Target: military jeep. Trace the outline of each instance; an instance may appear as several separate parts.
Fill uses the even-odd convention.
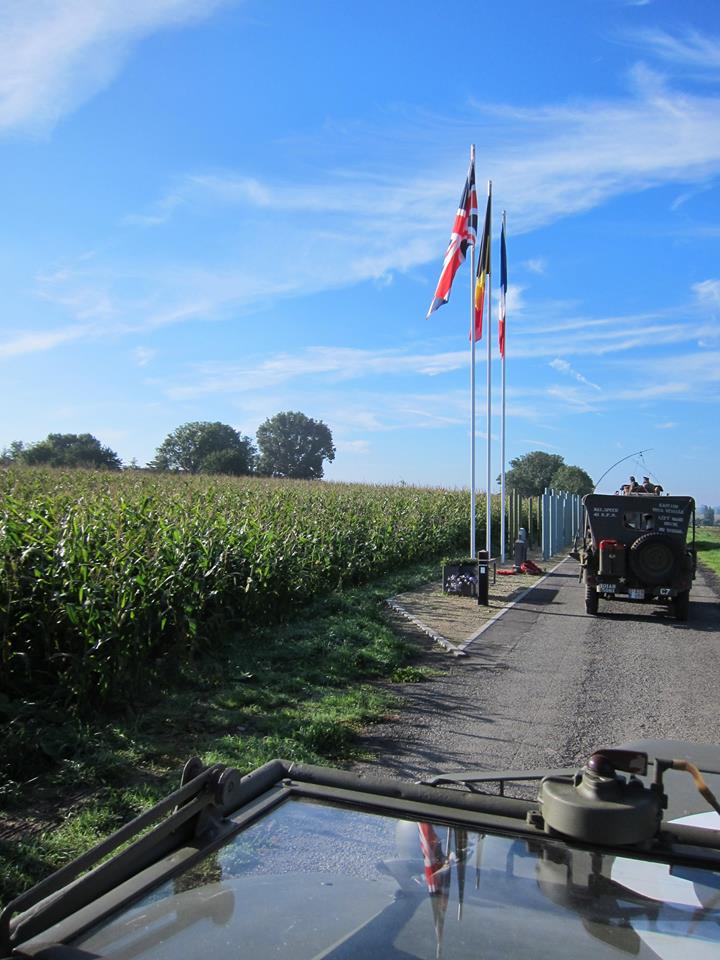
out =
[[[696,568],[695,531],[695,503],[691,497],[671,496],[643,493],[617,495],[590,494],[584,497],[585,517],[584,531],[581,546],[571,554],[582,564],[581,577],[585,586],[585,609],[588,614],[597,615],[599,599],[672,605],[676,619],[687,621],[689,610],[689,595]],[[692,543],[687,543],[688,529],[692,521]]]

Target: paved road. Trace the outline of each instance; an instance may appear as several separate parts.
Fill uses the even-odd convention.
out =
[[[699,575],[692,592],[690,621],[682,625],[661,608],[620,602],[602,603],[600,618],[585,616],[583,587],[578,583],[578,565],[570,558],[468,648],[468,658],[453,661],[427,646],[426,661],[448,673],[428,683],[401,686],[400,691],[407,699],[406,707],[395,719],[372,730],[365,745],[377,755],[375,763],[362,765],[359,769],[414,779],[425,772],[461,768],[500,769],[571,765],[586,758],[596,747],[639,738],[668,738],[720,743],[720,602],[703,575]]]

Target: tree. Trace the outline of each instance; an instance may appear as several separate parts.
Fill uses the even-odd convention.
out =
[[[323,478],[323,460],[334,461],[335,453],[331,432],[325,423],[309,418],[301,412],[281,412],[260,425],[257,432],[257,439],[260,452],[258,472],[277,477],[316,479]]]
[[[563,464],[556,472],[553,476],[551,481],[550,486],[557,490],[575,494],[582,496],[593,491],[594,487],[593,481],[586,471],[579,467]]]
[[[538,451],[533,451],[520,457],[512,459],[510,463],[511,469],[506,472],[506,484],[508,488],[514,490],[523,496],[534,496],[542,494],[546,487],[550,487],[554,476],[565,463],[561,456]]]
[[[238,449],[224,449],[213,451],[203,458],[199,472],[205,474],[230,475],[238,476],[250,473],[255,460],[254,449],[252,457],[248,457],[247,451]]]
[[[3,449],[0,453],[0,466],[8,466],[12,464],[21,462],[21,456],[25,448],[23,441],[12,441],[9,447]]]
[[[252,473],[255,461],[256,451],[250,438],[242,436],[230,426],[219,422],[201,422],[187,422],[169,434],[157,450],[155,458],[149,465],[154,470],[178,470],[196,473],[205,470],[215,473],[226,472],[237,475]],[[218,469],[222,463],[227,469]]]
[[[114,470],[120,470],[122,465],[119,456],[108,447],[102,445],[93,435],[85,433],[80,435],[74,434],[49,434],[45,440],[25,447],[20,444],[16,457],[19,462],[33,466],[68,467],[78,467]]]

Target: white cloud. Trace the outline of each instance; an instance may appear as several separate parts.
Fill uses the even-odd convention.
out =
[[[76,321],[101,320],[116,333],[137,333],[178,323],[246,314],[269,302],[374,280],[381,287],[399,273],[409,273],[423,288],[416,307],[420,319],[432,294],[427,277],[414,272],[418,266],[434,262],[439,270],[464,172],[455,158],[449,172],[447,158],[454,143],[441,158],[429,151],[426,170],[409,179],[405,162],[376,175],[351,167],[329,170],[319,163],[313,180],[265,179],[244,171],[192,172],[171,184],[166,195],[130,219],[173,231],[173,238],[193,235],[193,216],[214,217],[217,234],[227,237],[225,264],[194,248],[172,262],[160,259],[173,245],[156,244],[149,256],[138,256],[133,231],[123,231],[129,247],[113,266],[94,261],[43,278],[41,294],[66,308]],[[689,183],[720,172],[720,99],[668,90],[657,76],[646,73],[633,94],[616,101],[590,101],[530,109],[478,105],[467,113],[459,134],[464,137],[482,123],[485,140],[499,145],[483,154],[483,163],[493,175],[495,200],[507,207],[512,232],[519,233],[599,204],[616,195],[665,183]],[[650,334],[657,347],[687,338],[687,317],[654,314],[647,317],[553,319],[527,307],[520,285],[511,284],[508,293],[508,347],[516,357],[588,355],[642,349]],[[294,253],[283,261],[282,275],[267,251],[277,245],[276,211],[283,213],[283,244]],[[154,1],[154,14],[187,14],[191,5],[176,0]],[[717,297],[717,280],[696,285],[696,302],[705,307]],[[436,119],[433,140],[444,144],[453,140],[441,135],[450,122]],[[718,332],[709,324],[696,327],[693,335],[711,340]],[[148,292],[133,299],[118,292],[130,288]],[[526,262],[538,273],[545,266],[539,259]],[[443,372],[442,357],[427,372]],[[408,210],[413,210],[413,230],[408,234]],[[139,2],[127,7],[140,19]],[[525,319],[523,338],[514,336]],[[200,8],[207,13],[214,5],[205,2]]]
[[[123,219],[124,224],[132,226],[158,226],[168,221],[171,217],[176,209],[182,206],[186,200],[181,190],[175,193],[169,193],[156,204],[152,212],[144,214],[128,214]]]
[[[683,381],[668,381],[660,383],[650,383],[644,386],[638,385],[615,392],[616,398],[623,401],[637,401],[650,400],[690,393],[692,389],[691,385]]]
[[[654,359],[646,359],[638,364],[639,369],[649,373],[659,381],[658,389],[669,386],[666,382],[668,378],[672,377],[686,389],[691,392],[697,389],[701,384],[714,383],[720,383],[720,350],[707,350],[701,353],[687,354],[677,354],[673,356]]]
[[[210,14],[227,0],[76,0],[4,0],[0,10],[0,130],[24,129],[38,132],[48,129],[66,113],[80,105],[112,81],[124,64],[134,43],[156,30],[202,19]]]
[[[229,239],[228,252],[233,264],[244,263],[243,272],[229,266],[223,273],[216,263],[204,268],[197,263],[178,264],[176,273],[191,298],[207,299],[209,313],[235,301],[248,310],[264,300],[302,295],[372,280],[382,285],[396,273],[407,273],[426,263],[441,263],[464,171],[458,163],[456,144],[444,134],[449,121],[436,120],[435,140],[446,145],[443,156],[429,150],[427,169],[409,177],[404,162],[375,175],[356,167],[328,169],[318,160],[314,179],[263,178],[249,171],[193,172],[169,185],[168,193],[145,210],[133,213],[126,221],[156,225],[157,229],[191,230],[193,216],[213,217]],[[483,168],[492,175],[496,202],[506,207],[512,234],[524,233],[568,215],[594,208],[615,196],[664,184],[696,184],[720,171],[720,98],[699,96],[668,88],[656,73],[636,70],[634,91],[618,101],[589,101],[527,109],[479,104],[467,111],[461,133],[466,138],[482,124],[484,140],[498,146],[483,153]],[[279,280],[274,262],[264,254],[277,242],[275,220],[269,213],[283,212],[283,242],[294,251]],[[542,257],[526,262],[527,269],[539,273],[546,269]],[[516,287],[510,306],[519,310],[520,287]],[[413,231],[408,233],[408,210],[413,210]]]
[[[0,343],[0,358],[5,358],[47,351],[61,345],[87,337],[91,333],[91,328],[78,325],[74,325],[52,331],[44,331],[19,334],[12,338]]]
[[[546,259],[539,257],[537,258],[532,258],[524,262],[524,265],[530,272],[541,275],[545,274],[546,270]]]
[[[549,366],[558,371],[572,377],[581,383],[592,388],[597,391],[601,390],[601,387],[587,379],[584,375],[572,368],[569,362],[560,358],[556,358],[549,362]]]
[[[692,289],[699,301],[704,304],[720,305],[720,280],[709,279],[693,285]]]
[[[173,398],[194,397],[217,393],[246,393],[279,385],[302,377],[317,378],[322,377],[331,382],[381,375],[423,375],[431,377],[467,366],[468,356],[466,351],[426,354],[405,353],[401,350],[374,351],[351,348],[327,347],[310,347],[299,353],[275,355],[251,365],[239,365],[219,363],[199,365],[191,375],[189,383],[168,385],[165,392]]]
[[[335,443],[337,453],[363,455],[369,452],[370,448],[370,441],[362,439],[354,440],[337,440]]]
[[[705,34],[693,29],[672,33],[659,29],[638,31],[631,36],[642,44],[657,57],[671,63],[700,68],[703,72],[720,68],[720,39],[712,35]]]
[[[671,203],[669,209],[674,212],[682,207],[694,198],[707,192],[712,189],[713,183],[705,183],[693,187],[680,193]],[[708,227],[703,225],[695,225],[684,224],[682,229],[692,236],[695,229],[699,234],[703,231],[707,231],[708,235],[712,235],[712,227]]]
[[[552,386],[548,388],[546,392],[548,396],[570,407],[569,412],[595,412],[599,409],[598,404],[588,397],[587,392],[582,392],[578,387],[567,385],[569,386]]]
[[[134,358],[137,365],[141,367],[147,366],[155,357],[157,353],[157,351],[153,349],[141,346],[138,346],[134,351]]]
[[[506,309],[508,318],[513,317],[522,311],[524,307],[523,294],[524,287],[514,284],[509,283],[507,288],[506,299]],[[499,300],[499,289],[497,295]]]
[[[677,423],[672,421],[666,421],[668,422],[660,423],[656,424],[656,429],[666,430],[675,428],[677,425]]]
[[[526,439],[524,438],[519,441],[523,444],[525,444],[534,449],[539,448],[559,452],[564,448],[549,443],[544,440],[536,439]]]

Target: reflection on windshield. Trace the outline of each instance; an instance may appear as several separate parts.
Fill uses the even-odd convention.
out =
[[[214,960],[229,957],[347,960],[354,957],[428,960],[483,957],[586,958],[631,955],[698,958],[720,956],[720,875],[704,870],[681,881],[702,890],[702,898],[676,897],[676,887],[666,884],[669,866],[617,859],[592,851],[573,850],[554,840],[526,841],[428,823],[411,822],[305,801],[288,801],[238,836],[194,870],[159,888],[138,904],[75,941],[83,950],[117,960],[188,958]]]

